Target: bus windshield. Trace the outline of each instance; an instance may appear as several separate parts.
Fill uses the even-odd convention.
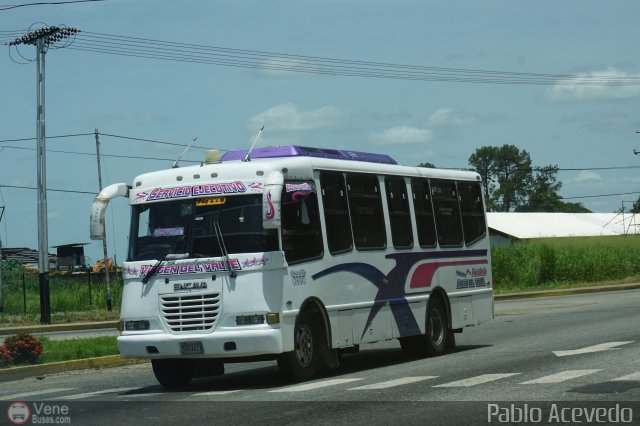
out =
[[[133,206],[132,213],[128,261],[155,260],[162,258],[169,254],[178,254],[191,258],[220,257],[229,254],[265,252],[279,250],[277,229],[264,229],[262,225],[262,197],[258,195],[241,195],[239,196],[203,198],[154,203]]]

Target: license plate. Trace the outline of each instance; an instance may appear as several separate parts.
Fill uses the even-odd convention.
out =
[[[204,354],[204,349],[202,341],[193,341],[191,342],[180,342],[181,351],[182,355]]]

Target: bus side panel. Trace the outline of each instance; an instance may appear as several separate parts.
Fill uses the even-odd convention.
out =
[[[426,316],[427,302],[423,300],[415,302],[406,303],[408,310],[401,310],[406,313],[397,318],[391,315],[390,322],[390,326],[391,334],[388,338],[395,338],[411,336],[417,334],[415,327],[416,322],[418,326],[420,335],[426,333]]]

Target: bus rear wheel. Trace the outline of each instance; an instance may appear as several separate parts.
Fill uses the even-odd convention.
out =
[[[443,304],[440,299],[435,299],[430,301],[427,309],[426,324],[426,351],[428,356],[437,356],[446,353],[447,349],[451,342],[450,332],[446,311]]]
[[[290,378],[299,381],[309,380],[315,375],[319,368],[321,332],[317,322],[307,315],[302,315],[296,322],[294,333],[294,351],[281,354],[277,360],[278,366],[281,371]]]
[[[450,330],[445,309],[443,304],[440,299],[434,299],[429,302],[426,315],[426,334],[422,335],[403,337],[399,339],[402,350],[405,355],[410,358],[423,358],[429,356],[436,356],[444,354],[451,346],[455,347],[455,340]]]
[[[187,386],[191,382],[194,373],[192,364],[186,359],[152,359],[151,361],[154,374],[158,382],[164,387],[168,389],[178,388]]]

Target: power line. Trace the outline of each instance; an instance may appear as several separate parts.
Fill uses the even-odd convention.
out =
[[[613,196],[632,195],[636,194],[640,194],[640,192],[625,192],[623,193],[606,194],[590,195],[580,196],[566,197],[562,197],[560,198],[566,200],[571,199],[575,199],[594,198],[609,197]]]
[[[95,197],[96,193],[95,192],[85,191],[73,190],[61,189],[57,189],[47,188],[47,191],[56,192],[70,193],[87,194],[94,195]],[[39,189],[36,187],[28,186],[8,185],[0,184],[0,188],[4,188],[25,189],[34,190]]]
[[[10,10],[18,8],[31,6],[48,5],[55,5],[72,4],[77,3],[98,2],[107,1],[105,0],[69,0],[67,1],[41,2],[36,2],[23,4],[13,5],[0,6],[0,11]]]
[[[640,76],[626,76],[532,73],[423,66],[381,62],[353,60],[221,47],[217,46],[175,42],[145,38],[123,36],[101,33],[83,32],[78,34],[75,41],[68,49],[121,56],[233,67],[329,75],[427,81],[443,81],[488,84],[552,85],[566,83],[581,85],[605,84],[616,86],[640,85]]]
[[[128,159],[138,159],[149,160],[166,161],[170,162],[175,161],[175,159],[154,157],[134,156],[128,155],[106,154],[101,154],[101,157],[121,158]],[[95,157],[96,153],[74,151],[60,150],[54,150],[48,149],[47,152],[50,153],[56,153],[78,155],[91,156]],[[1,148],[6,148],[10,149],[35,151],[37,149],[33,148],[21,147],[5,145]],[[195,163],[199,163],[202,161],[190,160],[183,160],[181,161]]]
[[[71,137],[88,136],[92,136],[94,134],[92,133],[80,133],[78,134],[59,135],[55,136],[47,136],[47,139],[68,138]],[[31,141],[35,141],[38,139],[34,137],[31,138],[27,138],[9,139],[0,140],[0,143],[16,142]]]
[[[101,136],[111,137],[121,139],[169,145],[187,148],[188,144],[156,140],[152,139],[106,133],[100,133]],[[613,170],[640,169],[640,165],[635,166],[617,166],[595,167],[584,167],[558,168],[557,171],[582,171],[605,170]],[[110,154],[101,154],[106,157],[138,159],[169,161],[174,161],[175,159],[162,158],[156,157],[133,156]],[[93,136],[95,133],[77,133],[73,134],[51,136],[47,136],[47,139],[54,139],[85,136]],[[19,138],[15,139],[8,139],[0,140],[0,143],[35,141],[37,138]],[[50,152],[83,155],[95,155],[95,153],[86,153],[73,151],[51,150],[46,150]],[[210,147],[191,145],[192,148],[206,149],[210,149]],[[6,147],[12,149],[29,149],[6,145]],[[534,172],[540,170],[540,167],[533,167]],[[231,151],[228,149],[218,149],[222,152]],[[200,161],[187,160],[183,161],[197,163]],[[453,168],[456,169],[464,169],[462,168]]]

